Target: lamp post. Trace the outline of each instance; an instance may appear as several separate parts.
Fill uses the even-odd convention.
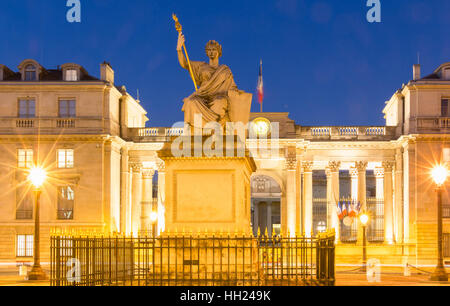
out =
[[[28,274],[28,280],[44,280],[48,278],[45,273],[42,269],[40,263],[40,202],[41,188],[46,178],[46,171],[39,167],[35,167],[30,170],[28,178],[32,184],[35,188],[35,210],[34,249],[34,263],[32,269]]]
[[[442,239],[443,241],[442,227],[443,229],[442,220],[442,187],[446,180],[448,175],[447,170],[444,166],[438,166],[433,169],[432,173],[432,177],[436,185],[437,199],[437,207],[438,215],[437,213],[438,221],[437,219],[438,229],[438,260],[436,268],[434,272],[430,278],[431,281],[448,281],[448,276],[445,269],[443,261],[443,246]]]
[[[360,222],[361,222],[363,233],[363,252],[362,265],[361,272],[367,273],[367,245],[366,228],[369,218],[368,214],[364,212],[359,217]]]

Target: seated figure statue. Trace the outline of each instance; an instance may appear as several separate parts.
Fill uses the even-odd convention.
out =
[[[192,76],[198,86],[198,90],[188,97],[183,100],[184,104],[182,110],[185,114],[185,122],[194,128],[194,118],[195,114],[202,114],[202,127],[209,122],[218,122],[223,126],[228,122],[233,121],[235,122],[240,121],[246,124],[250,113],[252,95],[239,90],[236,85],[231,71],[229,67],[225,65],[219,65],[219,59],[222,55],[222,48],[220,44],[212,40],[207,43],[206,48],[206,53],[209,58],[209,63],[197,61],[191,61]],[[184,35],[180,33],[178,39],[177,49],[179,62],[182,68],[189,70],[189,64],[183,53],[182,48],[185,41]]]

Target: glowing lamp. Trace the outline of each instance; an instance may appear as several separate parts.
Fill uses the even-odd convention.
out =
[[[439,186],[443,185],[446,180],[448,175],[448,171],[447,170],[444,166],[440,165],[438,166],[436,166],[432,171],[432,177],[435,183]]]
[[[150,217],[151,222],[153,223],[157,221],[158,217],[158,216],[157,212],[151,212]]]
[[[254,133],[258,136],[265,136],[269,134],[271,130],[271,124],[269,120],[265,118],[260,117],[253,120],[251,125]]]
[[[30,171],[29,175],[28,176],[28,180],[30,180],[33,186],[38,189],[42,186],[45,181],[47,176],[45,170],[39,167],[33,167]]]
[[[359,218],[361,223],[365,226],[368,222],[369,221],[369,217],[366,213],[362,213],[364,214],[361,214]]]

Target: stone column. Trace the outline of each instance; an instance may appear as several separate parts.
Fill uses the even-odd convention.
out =
[[[366,190],[366,173],[368,162],[362,161],[358,162],[355,162],[355,167],[357,171],[358,178],[357,189],[357,199],[361,204],[361,211],[367,211]],[[362,226],[358,226],[357,243],[360,244],[363,242],[363,233]],[[357,222],[359,223],[359,219]]]
[[[260,228],[259,221],[259,201],[255,200],[253,200],[254,210],[254,225],[253,223],[254,233],[257,235]],[[261,234],[263,234],[262,232]]]
[[[351,178],[351,198],[356,201],[358,198],[358,170],[354,167],[352,167],[349,169],[349,173]]]
[[[272,221],[272,201],[267,201],[267,224],[268,234],[270,238],[272,235],[272,228],[273,230]]]
[[[334,229],[336,234],[336,241],[338,243],[340,235],[339,220],[337,213],[337,205],[340,199],[339,174],[339,170],[342,162],[335,161],[331,161],[328,166],[327,181],[327,190],[330,189],[327,193],[328,195],[327,199],[328,207],[328,213],[329,219],[328,228]]]
[[[142,174],[141,172],[142,168],[140,164],[132,164],[131,167],[132,174],[131,183],[131,231],[134,235],[139,233],[140,225],[141,203],[142,197]]]
[[[165,230],[165,163],[161,160],[160,159],[157,163],[158,171],[158,205],[157,210],[158,214],[158,218],[157,231],[158,235],[162,232],[166,231]]]
[[[366,191],[366,171],[368,164],[369,163],[365,161],[355,162],[355,166],[358,172],[358,194],[357,198],[361,205],[363,211],[367,210]]]
[[[295,157],[290,157],[286,158],[287,181],[286,182],[287,219],[287,229],[291,236],[295,236],[296,232],[296,169],[297,161]]]
[[[303,232],[302,215],[302,175],[303,177],[302,169],[301,165],[302,157],[301,155],[297,155],[297,160],[296,181],[296,233],[300,234]]]
[[[125,146],[121,151],[121,164],[120,199],[120,232],[128,234],[131,232],[131,209],[129,199],[129,185],[130,181],[129,174],[129,164],[128,166],[129,159],[128,154],[128,150]]]
[[[313,162],[306,162],[308,161],[302,163],[303,170],[304,176],[304,207],[303,205],[304,214],[303,212],[304,220],[303,218],[304,229],[306,237],[311,237],[312,233],[313,213],[313,197],[312,174]]]
[[[150,215],[152,211],[153,200],[152,187],[153,176],[155,172],[153,169],[142,169],[142,190],[141,213],[141,232],[146,233],[150,233],[151,227]]]
[[[385,241],[389,244],[393,244],[395,240],[394,239],[394,222],[393,199],[393,189],[392,174],[394,163],[390,162],[383,162],[384,174],[384,211],[385,219],[384,217],[385,227]]]
[[[395,194],[395,205],[394,211],[395,219],[394,226],[395,240],[397,243],[401,243],[403,239],[403,157],[401,149],[397,149],[395,160],[396,158],[395,167],[395,188],[394,186]]]

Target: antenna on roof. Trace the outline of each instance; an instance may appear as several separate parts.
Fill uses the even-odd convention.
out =
[[[417,62],[420,66],[420,52],[418,52],[417,55],[417,61],[419,62]]]

